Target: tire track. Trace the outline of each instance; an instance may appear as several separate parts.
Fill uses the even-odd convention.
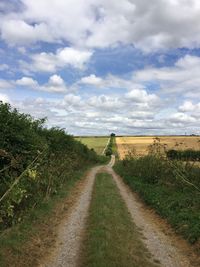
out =
[[[192,250],[185,250],[180,247],[177,242],[173,243],[173,238],[163,232],[157,223],[156,219],[152,220],[151,216],[149,216],[143,207],[143,204],[136,198],[134,193],[130,189],[114,171],[112,168],[115,162],[115,156],[112,156],[108,165],[100,166],[92,168],[88,175],[82,192],[72,209],[71,213],[59,229],[58,242],[58,247],[54,253],[54,259],[53,257],[46,263],[39,266],[42,267],[79,267],[80,251],[88,213],[91,200],[92,192],[96,174],[99,172],[106,172],[112,175],[113,178],[126,205],[134,223],[141,230],[144,237],[143,241],[149,251],[152,255],[154,259],[160,262],[161,266],[166,267],[193,267],[200,266],[197,264],[192,264],[189,256],[192,256]]]
[[[67,219],[61,227],[60,226],[58,237],[58,247],[54,253],[54,259],[51,259],[50,262],[40,265],[40,267],[73,267],[78,266],[79,254],[80,247],[84,231],[90,203],[92,192],[93,187],[96,174],[103,166],[99,166],[91,169],[86,179],[87,179],[83,190],[80,197],[75,204],[71,213]]]

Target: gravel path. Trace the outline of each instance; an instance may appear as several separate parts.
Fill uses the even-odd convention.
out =
[[[40,265],[40,267],[77,267],[78,265],[80,247],[82,240],[89,208],[96,174],[101,171],[107,172],[111,174],[118,187],[122,197],[125,202],[135,224],[141,230],[144,237],[143,241],[148,249],[152,253],[153,258],[159,261],[163,267],[188,267],[199,266],[197,265],[191,265],[189,261],[189,256],[185,254],[183,250],[173,244],[173,239],[163,232],[159,226],[156,220],[152,220],[147,214],[142,204],[135,195],[116,173],[112,168],[115,162],[115,158],[113,155],[110,162],[107,166],[99,166],[91,169],[88,175],[82,192],[76,203],[73,207],[71,214],[67,218],[64,224],[59,228],[58,247],[54,254],[53,261]]]
[[[143,241],[155,259],[159,260],[163,267],[193,267],[189,261],[188,257],[185,256],[183,251],[182,251],[174,245],[172,239],[163,232],[161,230],[159,226],[154,222],[145,214],[145,210],[143,208],[143,204],[137,200],[133,193],[117,174],[116,174],[112,168],[114,164],[114,158],[113,156],[110,166],[106,166],[106,171],[111,174],[119,189],[120,193],[126,204],[134,222],[138,228],[142,230],[142,233],[145,239]]]
[[[89,173],[86,179],[87,179],[83,190],[80,197],[73,208],[72,212],[67,219],[64,224],[60,227],[59,232],[58,238],[59,242],[58,243],[59,245],[57,251],[54,252],[55,257],[52,261],[45,264],[39,266],[42,267],[73,267],[78,266],[79,251],[85,226],[87,216],[91,198],[93,186],[96,174],[102,167],[100,166],[92,169]]]

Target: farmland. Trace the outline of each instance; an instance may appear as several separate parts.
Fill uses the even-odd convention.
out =
[[[131,136],[125,137],[116,137],[116,141],[119,155],[122,160],[128,152],[130,152],[134,151],[137,156],[143,156],[148,154],[148,147],[154,143],[155,137],[153,136],[137,137]],[[198,136],[162,136],[158,137],[160,141],[160,144],[165,146],[166,149],[185,150],[187,149],[200,150],[200,137]]]
[[[77,140],[84,144],[88,146],[88,148],[93,149],[94,149],[97,154],[101,155],[103,153],[104,149],[107,144],[109,137],[76,137],[76,141]]]

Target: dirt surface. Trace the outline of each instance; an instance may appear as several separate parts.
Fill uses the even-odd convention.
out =
[[[149,145],[153,144],[155,138],[154,136],[136,137],[125,136],[123,137],[116,137],[116,142],[120,159],[123,159],[128,152],[130,151],[134,151],[134,153],[138,156],[143,156],[147,154]],[[160,144],[164,145],[167,149],[185,150],[188,149],[200,150],[200,136],[162,136],[158,137],[160,141]]]
[[[73,208],[68,216],[64,222],[60,225],[57,243],[57,246],[55,250],[45,263],[38,265],[41,267],[73,267],[78,265],[79,255],[79,251],[81,243],[83,236],[85,226],[92,193],[92,190],[96,174],[101,168],[101,166],[93,168],[92,169],[87,176],[86,181],[83,188],[81,194],[73,206]]]
[[[120,177],[116,174],[112,168],[115,161],[114,155],[109,164],[105,166],[94,167],[89,173],[82,187],[81,192],[72,206],[71,211],[66,217],[59,227],[59,234],[57,240],[57,245],[51,256],[45,257],[43,263],[37,266],[44,267],[75,267],[79,266],[79,259],[81,243],[82,241],[91,198],[93,185],[97,172],[105,171],[111,174],[118,187],[123,200],[124,200],[134,222],[138,228],[144,243],[156,262],[160,262],[161,266],[166,267],[195,267],[200,266],[200,261],[198,261],[190,246],[183,240],[175,235],[168,225],[159,218],[152,210],[148,209],[132,191],[125,185]]]

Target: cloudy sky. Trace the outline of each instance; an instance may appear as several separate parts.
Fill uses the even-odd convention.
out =
[[[48,117],[48,126],[58,126],[66,129],[68,133],[76,135],[104,135],[114,131],[118,134],[200,134],[200,0],[194,0],[54,0],[0,0],[0,99],[11,104],[22,112],[29,113],[36,118]]]

